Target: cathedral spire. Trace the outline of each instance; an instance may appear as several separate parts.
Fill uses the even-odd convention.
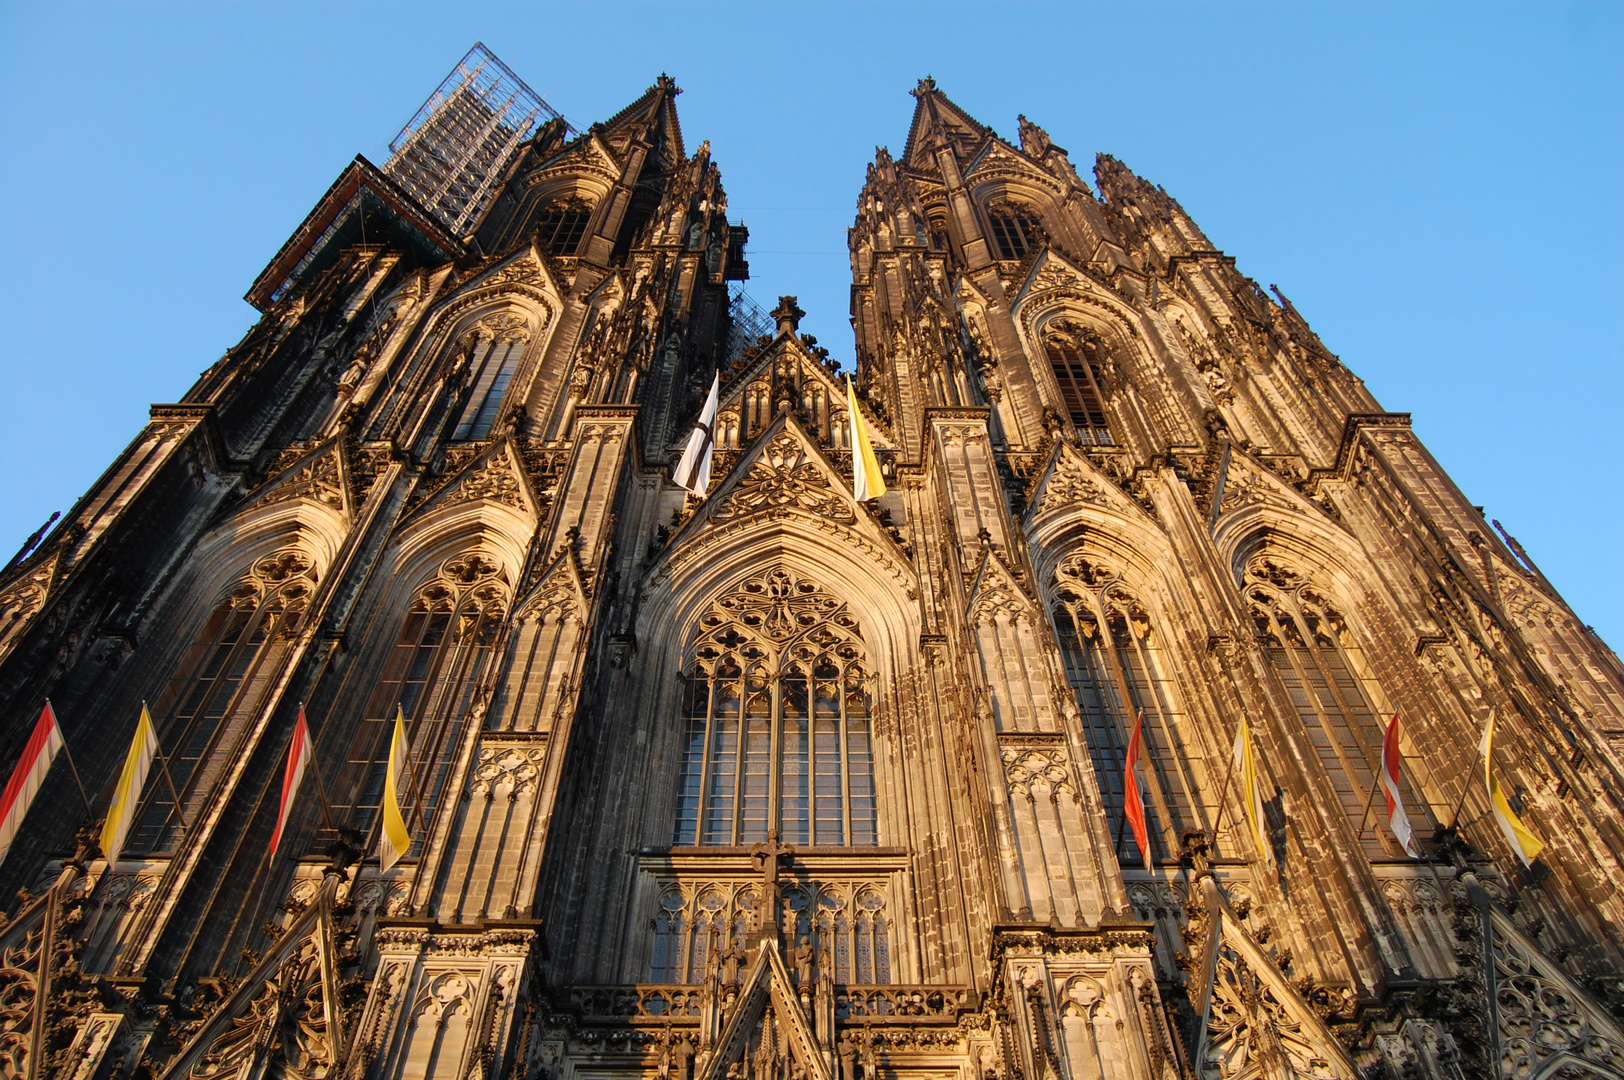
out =
[[[995,136],[991,129],[977,121],[939,90],[934,79],[927,74],[910,93],[917,101],[901,160],[913,163],[928,160],[933,148],[946,142],[960,161],[968,160],[986,139]]]

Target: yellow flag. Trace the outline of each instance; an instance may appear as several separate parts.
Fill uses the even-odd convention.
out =
[[[887,490],[856,399],[854,388],[848,375],[847,380],[851,451],[853,457],[854,495],[859,502],[882,496]]]
[[[411,838],[404,819],[399,798],[400,780],[408,752],[406,726],[401,708],[397,705],[397,716],[391,741],[385,781],[382,834],[380,838],[380,859],[382,871],[387,872],[405,855],[410,846]]]
[[[114,865],[126,840],[140,801],[140,797],[158,745],[153,726],[146,704],[143,702],[139,721],[114,793],[113,799],[101,836],[101,847],[110,869]]]
[[[1274,852],[1265,835],[1264,824],[1263,802],[1248,723],[1244,715],[1241,720],[1233,752],[1234,767],[1240,773],[1241,795],[1247,824],[1254,843],[1269,865],[1274,864]]]
[[[1510,805],[1493,773],[1492,762],[1492,739],[1495,715],[1492,711],[1480,743],[1486,785],[1494,817],[1508,843],[1524,866],[1530,866],[1543,850],[1545,844],[1526,828]]]

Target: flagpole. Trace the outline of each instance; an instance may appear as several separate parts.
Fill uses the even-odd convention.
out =
[[[1212,845],[1215,853],[1222,820],[1227,807],[1227,793],[1233,773],[1235,756],[1232,748],[1228,760],[1224,782],[1222,786],[1219,803],[1218,813],[1213,829]],[[1244,709],[1242,709],[1243,718],[1242,723],[1246,722]]]
[[[167,758],[161,748],[161,742],[158,741],[154,724],[153,735],[155,742],[160,742],[155,753],[167,784],[171,792],[175,814],[179,820],[183,831],[190,829],[182,809],[180,799],[167,765]],[[144,711],[148,710],[147,702],[143,700],[142,706]]]
[[[313,737],[309,734],[307,721],[306,730],[310,753],[309,764],[315,776],[322,804],[324,821],[326,828],[336,833],[330,805],[314,751]],[[299,715],[304,716],[304,704],[301,700],[299,707]]]
[[[1373,804],[1374,796],[1380,784],[1381,771],[1378,771],[1373,779],[1373,783],[1361,818],[1361,826],[1356,838],[1361,840],[1368,823],[1368,816]]]
[[[62,747],[69,763],[70,769],[86,809],[88,818],[94,819],[94,813],[70,750],[63,735],[62,740]],[[46,707],[50,709],[60,736],[61,732],[60,721],[57,717],[49,698],[46,698]]]
[[[1463,783],[1462,792],[1452,815],[1449,828],[1453,830],[1457,826],[1460,813],[1464,807],[1464,803],[1472,785],[1471,772],[1476,769],[1470,769]],[[1493,719],[1493,710],[1491,709],[1490,723]]]

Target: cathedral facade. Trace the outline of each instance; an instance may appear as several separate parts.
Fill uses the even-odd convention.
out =
[[[0,574],[0,766],[9,768],[49,699],[74,762],[56,764],[0,871],[0,1071],[24,1077],[493,1077],[556,1080],[1021,1080],[1624,1076],[1624,668],[1540,574],[1278,294],[1244,278],[1167,193],[1106,155],[1086,177],[1035,123],[1007,142],[922,79],[902,150],[870,164],[850,233],[855,398],[788,296],[767,316],[741,295],[748,230],[733,222],[708,142],[689,153],[666,76],[614,117],[577,133],[478,46],[395,143],[388,164],[350,164],[247,294],[263,317],[178,403],[153,406],[149,424],[49,535]],[[113,863],[94,841],[145,702],[159,751]],[[671,481],[713,381],[719,386],[703,497]],[[1495,717],[1488,770],[1545,849],[1532,861],[1496,823],[1479,736]],[[887,491],[854,498],[851,402],[863,413]],[[315,750],[274,851],[290,738],[303,715]],[[1382,752],[1396,712],[1394,790],[1415,830],[1409,845],[1390,828]],[[384,870],[378,846],[392,799],[411,834],[405,857]],[[389,763],[397,716],[407,735],[395,781]],[[1256,768],[1231,753],[1245,728]]]

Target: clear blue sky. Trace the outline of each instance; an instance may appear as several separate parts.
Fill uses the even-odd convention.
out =
[[[1248,275],[1282,289],[1388,410],[1413,412],[1417,431],[1470,497],[1514,532],[1579,613],[1616,648],[1624,644],[1624,432],[1624,4],[1198,4],[787,5],[212,4],[0,5],[0,547],[0,563],[54,509],[67,509],[143,424],[148,403],[172,401],[254,321],[242,293],[355,152],[382,163],[388,141],[472,42],[481,39],[579,126],[611,115],[667,70],[685,90],[678,103],[689,148],[709,137],[736,216],[750,224],[751,293],[768,306],[780,292],[800,295],[807,329],[849,363],[848,276],[842,237],[876,144],[901,151],[913,102],[906,92],[926,73],[977,119],[1012,137],[1018,111],[1044,126],[1083,169],[1103,150],[1169,190]]]

